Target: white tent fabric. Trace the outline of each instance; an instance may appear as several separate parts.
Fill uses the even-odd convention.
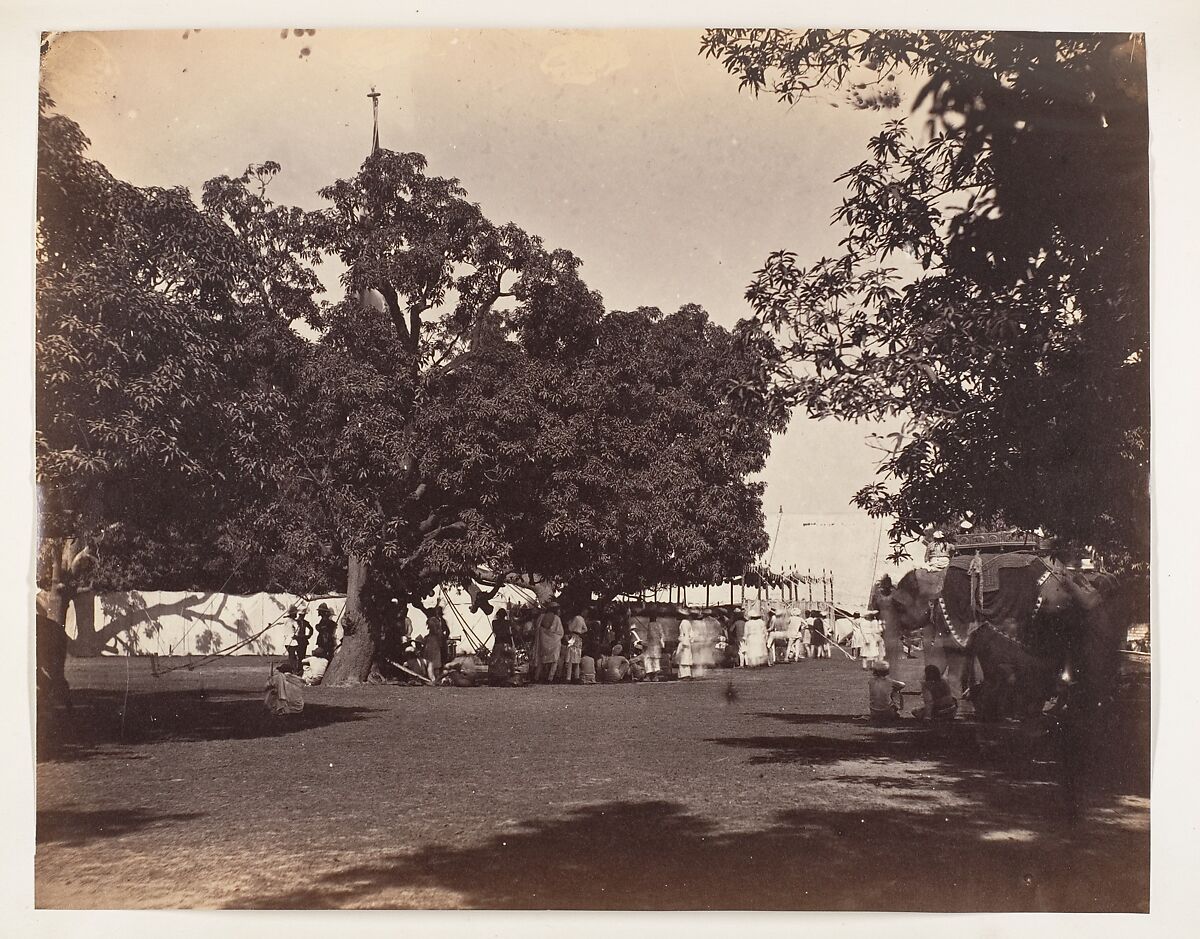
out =
[[[201,655],[220,653],[251,637],[258,636],[236,651],[241,654],[264,655],[283,655],[292,630],[286,614],[289,608],[301,599],[293,595],[260,593],[244,596],[196,591],[132,590],[99,594],[94,599],[93,625],[107,652],[120,654]],[[325,597],[311,602],[310,622],[316,622],[315,608],[318,602],[327,603],[339,617],[345,598]],[[71,639],[77,636],[76,612],[73,606],[68,614],[66,628]]]
[[[315,625],[317,604],[328,603],[339,622],[345,597],[320,597],[303,601],[295,595],[261,593],[245,596],[218,593],[134,590],[96,595],[94,600],[93,629],[101,637],[107,654],[208,655],[223,652],[254,636],[232,654],[283,656],[293,630],[286,611],[295,603],[308,602],[310,623]],[[459,587],[448,587],[423,600],[426,607],[442,602],[451,638],[458,640],[460,650],[471,651],[475,640],[491,644],[490,617],[482,610],[470,611],[471,598]],[[494,609],[532,603],[533,593],[517,586],[504,586],[491,601]],[[409,613],[413,635],[425,633],[425,615],[411,607]],[[79,634],[73,606],[67,615],[67,633],[73,640]]]

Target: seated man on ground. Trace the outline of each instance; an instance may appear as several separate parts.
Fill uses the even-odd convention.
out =
[[[302,712],[304,706],[303,695],[303,682],[294,672],[290,664],[281,664],[272,671],[266,689],[264,702],[268,710],[275,715],[284,715]]]
[[[303,666],[302,677],[305,684],[310,685],[316,685],[320,683],[329,664],[329,659],[315,653],[303,659]]]
[[[913,710],[913,717],[919,720],[932,721],[954,721],[957,712],[958,704],[948,683],[935,665],[926,665],[922,687],[923,706]]]
[[[601,678],[606,683],[614,683],[631,679],[631,665],[628,659],[624,657],[622,644],[613,645],[612,653],[602,660],[601,671]]]
[[[640,640],[634,639],[631,657],[629,658],[630,666],[630,674],[633,681],[642,681],[648,678],[646,659],[644,647]]]
[[[868,682],[870,718],[872,722],[890,722],[896,720],[900,713],[899,695],[906,683],[889,678],[890,666],[886,661],[878,660],[872,665],[872,676]]]
[[[420,676],[429,677],[429,664],[423,655],[423,644],[415,640],[406,640],[404,649],[398,662],[407,670],[399,672],[401,680],[409,683],[419,680]]]

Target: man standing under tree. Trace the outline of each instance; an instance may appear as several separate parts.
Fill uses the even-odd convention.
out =
[[[534,664],[538,682],[549,683],[552,679],[557,665],[564,633],[562,624],[557,612],[559,603],[552,600],[547,610],[540,614],[535,625],[534,650]]]
[[[444,617],[444,611],[441,604],[436,604],[427,618],[427,631],[429,635],[436,637],[439,648],[441,663],[448,661],[448,642],[449,632]]]
[[[332,610],[326,603],[321,603],[317,610],[319,618],[315,628],[317,639],[315,651],[315,655],[328,660],[332,658],[335,645],[336,622],[332,615]]]
[[[513,643],[512,628],[506,609],[500,608],[497,613],[492,624],[493,640],[493,650],[503,650],[510,651],[514,648]]]
[[[303,661],[307,656],[309,642],[313,634],[313,628],[308,622],[303,611],[293,607],[289,611],[289,615],[294,621],[292,643],[286,647],[288,652],[289,662],[295,674],[301,674],[303,667]]]

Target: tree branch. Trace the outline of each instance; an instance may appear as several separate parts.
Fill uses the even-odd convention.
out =
[[[411,553],[399,563],[399,569],[403,571],[420,559],[430,541],[444,533],[452,533],[457,536],[465,533],[468,525],[462,521],[456,521],[438,527],[424,534],[421,544]]]
[[[399,340],[403,345],[408,345],[410,340],[410,333],[401,310],[397,290],[389,283],[383,282],[376,287],[387,302],[389,315],[397,334]]]
[[[409,311],[409,345],[415,362],[420,350],[421,328],[421,315],[428,307],[428,303],[424,300],[417,303],[410,304]]]
[[[479,357],[479,353],[474,350],[468,350],[461,353],[453,359],[443,368],[439,371],[434,371],[433,368],[427,373],[427,380],[443,378],[451,374],[470,362]]]

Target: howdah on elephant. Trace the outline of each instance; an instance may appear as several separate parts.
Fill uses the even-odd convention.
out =
[[[887,576],[875,585],[872,604],[883,620],[886,655],[892,662],[900,659],[902,638],[919,631],[923,634],[926,664],[936,664],[959,694],[967,690],[979,717],[1027,716],[1039,713],[1047,701],[1070,689],[1069,699],[1082,707],[1099,705],[1111,692],[1127,620],[1116,577],[1104,573],[1070,570],[1030,553],[1005,554],[954,558],[945,570],[913,569],[894,584]]]

